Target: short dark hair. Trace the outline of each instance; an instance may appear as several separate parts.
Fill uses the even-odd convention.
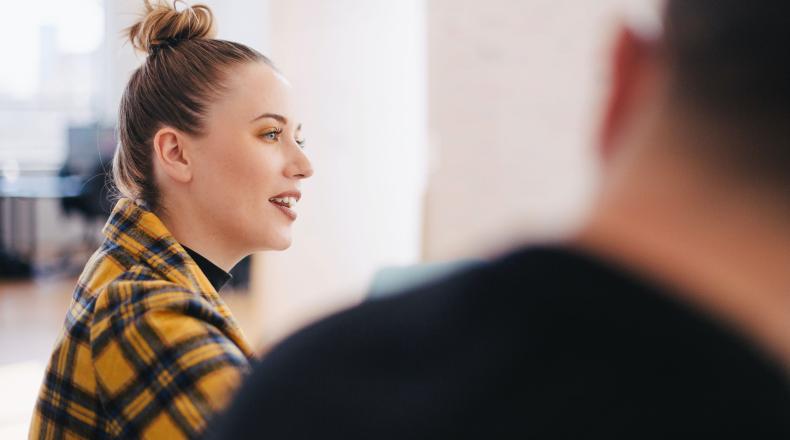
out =
[[[745,153],[750,156],[750,163],[758,165],[762,173],[776,171],[784,175],[790,175],[790,81],[790,2],[783,0],[667,0],[663,18],[664,30],[663,43],[670,68],[673,94],[688,102],[729,128],[733,125],[754,142]],[[784,177],[784,184],[790,183],[790,178]]]

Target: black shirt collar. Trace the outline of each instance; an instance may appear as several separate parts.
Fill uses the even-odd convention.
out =
[[[226,272],[201,255],[187,247],[182,245],[182,246],[192,258],[217,292],[232,278],[232,275]]]

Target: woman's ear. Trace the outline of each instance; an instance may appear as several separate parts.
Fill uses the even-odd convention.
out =
[[[192,169],[190,160],[185,147],[185,136],[179,131],[169,127],[163,127],[158,130],[153,139],[153,147],[155,167],[159,169],[172,179],[181,183],[188,183],[192,178]]]

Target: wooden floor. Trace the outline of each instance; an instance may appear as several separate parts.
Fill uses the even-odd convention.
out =
[[[22,439],[26,437],[29,420],[46,363],[60,331],[76,280],[69,278],[56,278],[50,277],[42,280],[6,281],[0,280],[0,391],[0,439]],[[243,328],[254,328],[250,324],[254,322],[252,296],[242,292],[227,291],[223,290],[223,296]]]

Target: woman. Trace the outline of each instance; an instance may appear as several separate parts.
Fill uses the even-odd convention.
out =
[[[178,12],[174,6],[145,2],[147,14],[128,31],[132,46],[149,54],[143,64],[133,73],[122,98],[119,115],[119,146],[114,158],[113,176],[121,197],[104,227],[105,241],[89,261],[77,284],[65,323],[65,329],[54,350],[41,389],[31,427],[30,438],[105,437],[179,438],[199,436],[209,418],[225,404],[254,354],[217,291],[230,276],[226,273],[245,256],[259,250],[282,250],[289,247],[301,180],[313,174],[289,99],[289,85],[265,56],[239,43],[213,39],[212,13],[202,4]]]

